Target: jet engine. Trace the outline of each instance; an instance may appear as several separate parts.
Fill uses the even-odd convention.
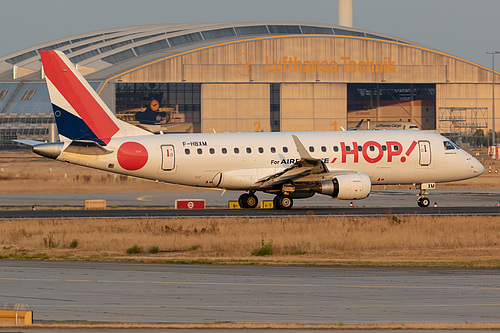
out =
[[[347,200],[362,199],[368,197],[371,191],[371,181],[368,175],[360,173],[353,173],[336,176],[335,178],[329,180],[323,181],[311,189],[321,194],[329,195],[336,199]]]

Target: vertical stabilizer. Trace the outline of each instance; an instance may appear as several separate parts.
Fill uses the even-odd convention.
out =
[[[106,146],[113,137],[144,135],[151,135],[151,133],[119,120],[111,111],[81,74],[63,53],[59,51],[40,51],[43,67],[56,122],[61,140],[89,140]]]

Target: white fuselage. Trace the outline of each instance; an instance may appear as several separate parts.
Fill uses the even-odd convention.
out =
[[[193,186],[215,187],[214,180],[229,175],[247,179],[247,181],[221,186],[227,189],[242,190],[249,189],[245,185],[281,171],[298,161],[300,157],[291,135],[296,135],[313,158],[321,159],[330,171],[348,170],[365,174],[370,177],[372,184],[402,184],[447,182],[467,179],[480,175],[484,170],[483,166],[467,152],[457,147],[443,144],[449,140],[437,134],[420,131],[344,131],[342,132],[248,133],[172,134],[113,138],[106,147],[113,153],[98,155],[83,155],[63,151],[56,159],[109,171],[148,179]],[[147,152],[142,151],[144,162],[143,166],[137,169],[129,167],[123,160],[123,155],[120,151],[123,144],[128,142],[139,143]]]

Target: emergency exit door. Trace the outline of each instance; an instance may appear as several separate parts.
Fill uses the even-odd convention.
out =
[[[420,141],[418,142],[419,146],[419,162],[421,166],[427,166],[431,164],[431,151],[430,142],[428,141]]]
[[[175,166],[175,159],[174,146],[172,145],[163,145],[161,146],[162,154],[162,170],[173,170]]]

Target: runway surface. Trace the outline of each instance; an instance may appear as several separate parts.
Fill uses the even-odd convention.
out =
[[[18,209],[0,211],[0,218],[50,218],[73,217],[145,217],[150,216],[159,217],[222,216],[246,216],[255,217],[314,214],[318,216],[330,216],[357,215],[370,216],[391,214],[395,215],[410,214],[433,215],[500,215],[500,190],[435,190],[428,196],[433,204],[427,208],[421,208],[416,205],[416,191],[376,191],[364,200],[353,201],[354,208],[349,207],[350,201],[342,201],[333,199],[327,196],[317,195],[311,198],[294,201],[294,206],[292,210],[257,209],[231,210],[227,209],[229,200],[236,201],[240,192],[228,192],[222,196],[220,191],[147,193],[74,193],[44,194],[0,194],[0,206],[7,207],[18,207]],[[85,199],[106,199],[108,207],[114,207],[104,211],[91,211],[75,210],[47,211],[43,210],[29,211],[30,206],[69,206],[82,208]],[[172,210],[175,200],[180,198],[191,199],[204,199],[209,209],[201,210]],[[258,193],[259,200],[272,200],[273,195]],[[139,209],[120,209],[125,206]],[[436,203],[439,207],[432,207]]]
[[[83,206],[86,199],[105,199],[108,205],[121,207],[128,206],[159,207],[165,208],[173,207],[176,199],[204,199],[208,208],[228,208],[228,201],[236,201],[242,192],[232,191],[223,192],[218,190],[202,190],[190,192],[162,192],[158,193],[150,192],[122,193],[67,193],[45,194],[0,194],[0,206],[22,207],[41,206]],[[432,204],[437,203],[441,207],[476,206],[497,206],[500,202],[500,189],[490,190],[433,190],[428,196]],[[418,190],[375,190],[368,198],[360,200],[354,202],[357,207],[384,208],[397,207],[418,207],[416,203]],[[337,200],[327,196],[318,194],[310,198],[294,200],[294,208],[349,208],[350,201]],[[273,195],[257,192],[258,200],[273,200]]]
[[[500,271],[496,269],[398,268],[353,268],[323,267],[182,265],[100,262],[5,261],[0,261],[0,303],[21,303],[30,305],[36,322],[57,321],[104,321],[180,323],[225,322],[334,323],[500,323]]]

